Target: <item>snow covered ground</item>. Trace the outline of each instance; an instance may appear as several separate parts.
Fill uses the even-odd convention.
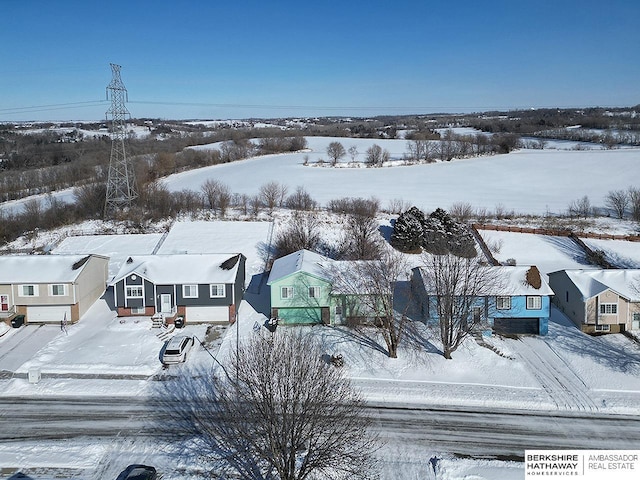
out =
[[[439,206],[446,209],[456,202],[469,202],[475,207],[484,207],[492,211],[498,205],[523,214],[565,213],[570,202],[587,195],[595,206],[604,206],[604,198],[610,190],[627,188],[633,181],[628,172],[636,172],[640,149],[589,150],[585,151],[549,150],[518,150],[509,154],[456,160],[425,165],[409,165],[380,168],[314,168],[313,163],[320,159],[328,160],[325,150],[331,141],[340,141],[346,149],[355,146],[359,153],[357,160],[363,160],[367,149],[375,143],[390,152],[392,159],[401,160],[407,151],[407,140],[367,139],[324,137],[307,137],[309,151],[294,153],[270,155],[188,171],[169,176],[164,180],[169,189],[175,191],[187,188],[198,191],[207,179],[216,179],[228,184],[234,193],[256,195],[260,186],[272,180],[287,184],[292,191],[300,184],[319,202],[324,205],[330,200],[344,196],[378,197],[385,206],[390,200],[401,199],[430,212]],[[21,212],[25,199],[0,204],[2,212]],[[52,193],[58,200],[73,202],[73,189]],[[218,143],[190,148],[203,149],[220,148]],[[593,175],[606,167],[607,175]],[[310,165],[302,165],[306,156]],[[347,155],[341,162],[351,161]],[[41,201],[46,201],[46,195],[41,195]]]
[[[617,240],[583,239],[586,245],[595,250],[600,250],[605,252],[606,259],[621,268],[640,268],[640,242],[633,242]]]
[[[373,337],[376,349],[356,339],[347,328],[303,327],[327,352],[343,354],[346,374],[369,400],[419,405],[517,408],[527,410],[569,410],[640,414],[640,349],[620,334],[594,338],[581,333],[554,308],[548,336],[518,340],[496,337],[486,339],[491,349],[468,339],[449,362],[442,357],[435,334],[419,323],[414,342],[404,343],[397,360],[386,357],[381,339]],[[68,326],[66,333],[55,326],[6,329],[0,339],[0,364],[15,373],[0,379],[0,396],[48,396],[89,395],[140,396],[149,390],[154,377],[164,374],[159,358],[163,343],[148,318],[117,318],[105,300],[99,300],[77,325]],[[264,252],[268,247],[273,222],[177,221],[164,239],[160,234],[74,237],[67,237],[53,253],[103,253],[122,259],[133,249],[199,253],[242,251],[247,257],[247,280],[264,269]],[[79,477],[101,464],[115,465],[112,458],[129,458],[130,462],[146,460],[160,467],[170,468],[169,460],[145,442],[124,440],[116,445],[47,442],[23,445],[5,444],[0,444],[0,465],[29,469],[41,467],[43,472],[80,472]],[[443,479],[506,480],[523,478],[522,463],[456,459],[440,452],[389,445],[379,453],[385,461],[384,478],[428,478],[429,459],[435,455],[442,457]],[[580,257],[561,240],[533,235],[489,231],[481,233],[491,241],[503,240],[500,258],[516,258],[519,264],[538,263],[543,272],[580,265]],[[237,326],[224,328],[220,337],[203,325],[187,325],[182,332],[201,338],[223,363],[235,347],[237,335],[246,339],[267,319],[243,301]],[[190,355],[189,364],[214,365],[208,352],[198,344]],[[34,330],[32,348],[13,349],[9,356],[3,352],[30,329]],[[36,368],[43,376],[38,383],[29,383],[29,372]],[[263,285],[251,298],[268,296],[267,287]],[[87,453],[80,458],[76,454],[84,448]],[[558,374],[562,379],[562,385],[555,379]],[[327,225],[328,235],[335,232]]]
[[[569,237],[562,237],[487,230],[479,230],[482,237],[496,259],[502,263],[506,262],[511,259],[515,260],[516,265],[536,265],[542,273],[547,274],[557,270],[575,268],[588,268],[589,264],[586,259],[583,251]]]
[[[381,140],[323,137],[307,137],[309,152],[271,155],[180,173],[165,178],[169,190],[198,189],[207,179],[215,178],[228,184],[233,192],[255,195],[260,185],[272,180],[287,184],[292,189],[301,184],[321,205],[341,196],[378,197],[384,205],[392,199],[402,199],[425,210],[433,210],[438,207],[448,208],[454,202],[468,202],[477,207],[485,207],[492,211],[499,204],[521,213],[544,214],[548,210],[555,213],[564,213],[571,202],[588,194],[593,205],[603,205],[604,196],[612,189],[626,188],[631,183],[627,171],[637,171],[638,149],[574,151],[546,150],[519,150],[509,154],[456,160],[425,165],[413,165],[382,168],[314,168],[312,164],[322,158],[327,161],[326,148],[331,141],[340,141],[346,149],[356,146],[361,156],[374,143],[388,150],[392,158],[401,159],[407,150],[406,140]],[[601,169],[607,164],[607,176],[598,176],[591,173]],[[204,149],[217,147],[204,145],[196,148]],[[303,166],[305,155],[309,160],[309,165]],[[348,162],[351,158],[345,157],[341,161]]]

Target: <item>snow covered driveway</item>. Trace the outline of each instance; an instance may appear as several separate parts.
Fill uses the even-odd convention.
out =
[[[4,371],[13,373],[17,371],[19,367],[32,358],[34,354],[51,341],[57,335],[61,333],[60,325],[26,325],[16,329],[14,329],[6,334],[0,341],[0,372]]]
[[[598,407],[591,397],[588,386],[573,370],[569,364],[561,358],[551,346],[542,339],[531,337],[520,337],[517,346],[514,350],[521,361],[526,365],[530,372],[540,383],[543,389],[549,396],[558,409],[565,410],[590,411],[597,411]]]

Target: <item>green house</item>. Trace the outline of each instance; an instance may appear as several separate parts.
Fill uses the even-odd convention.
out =
[[[362,262],[336,261],[307,250],[301,250],[275,260],[267,282],[270,287],[271,309],[271,318],[277,318],[281,324],[317,324],[336,325],[355,322],[362,322],[379,316],[371,306],[371,294],[362,293],[363,288],[345,288],[346,284],[354,285],[363,282],[354,280],[345,282],[349,272],[355,271]]]

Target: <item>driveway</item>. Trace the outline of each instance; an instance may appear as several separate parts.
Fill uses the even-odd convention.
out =
[[[0,376],[16,372],[22,364],[31,359],[38,351],[52,340],[58,335],[62,333],[59,325],[25,325],[16,329],[12,329],[0,338]]]

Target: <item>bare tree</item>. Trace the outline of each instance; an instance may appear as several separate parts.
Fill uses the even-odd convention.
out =
[[[589,199],[587,195],[577,200],[572,201],[569,205],[568,212],[570,216],[586,218],[592,215],[593,211],[593,208]]]
[[[347,314],[356,319],[364,320],[371,319],[375,327],[375,331],[383,337],[389,358],[397,358],[398,349],[407,331],[409,320],[405,314],[408,301],[402,304],[405,308],[399,307],[396,301],[401,297],[394,292],[397,281],[406,277],[408,272],[408,265],[406,259],[400,252],[387,248],[380,256],[379,260],[348,262],[335,262],[332,281],[334,291],[342,293],[346,299],[356,299],[347,306]]]
[[[418,162],[425,162],[429,163],[434,161],[434,148],[431,141],[423,139],[415,139],[407,141],[407,145],[408,155],[409,159]]]
[[[629,195],[630,206],[631,216],[634,221],[640,222],[640,189],[633,187],[629,187],[628,191]]]
[[[374,217],[360,213],[351,213],[347,215],[343,238],[340,247],[340,256],[345,259],[352,260],[372,260],[379,257],[382,249],[383,239],[379,232],[379,224]]]
[[[300,210],[311,211],[316,209],[317,203],[311,196],[304,188],[303,186],[298,186],[293,194],[292,194],[287,198],[286,203],[287,208],[294,210]]]
[[[320,223],[316,215],[306,212],[295,210],[290,220],[282,230],[278,232],[275,239],[274,246],[278,258],[302,249],[315,250],[320,242]]]
[[[331,158],[332,162],[331,161],[332,166],[335,166],[339,159],[346,155],[346,151],[343,145],[339,142],[334,141],[330,143],[327,147],[327,155]]]
[[[389,161],[390,157],[389,152],[378,145],[374,144],[366,150],[366,161],[367,165],[374,166],[382,166],[384,162]]]
[[[201,189],[204,197],[212,210],[218,210],[223,217],[231,202],[232,196],[230,188],[221,181],[213,179],[209,179],[202,185]]]
[[[355,160],[359,153],[356,145],[353,145],[348,149],[348,153],[350,157],[352,162],[355,162]]]
[[[627,191],[623,190],[613,190],[609,191],[605,198],[605,202],[606,206],[614,211],[619,219],[623,219],[629,204],[629,195]]]
[[[475,258],[463,258],[451,254],[439,255],[432,255],[424,254],[423,259],[423,265],[419,270],[422,284],[427,294],[423,308],[437,326],[445,358],[450,359],[452,354],[460,345],[466,337],[477,331],[483,320],[474,307],[478,306],[480,298],[498,290],[503,286],[497,269],[480,264]]]
[[[210,464],[210,477],[236,477],[254,480],[352,479],[367,479],[376,467],[373,455],[377,448],[377,436],[370,431],[372,423],[362,399],[339,369],[325,362],[322,352],[312,337],[288,330],[279,330],[272,334],[266,332],[255,334],[239,346],[231,361],[230,375],[219,377],[202,368],[187,375],[179,375],[175,381],[159,382],[160,409],[171,419],[165,428],[172,432],[181,432],[182,436],[170,435],[178,452],[183,455],[196,456]]]
[[[278,181],[270,181],[260,187],[259,195],[263,203],[267,208],[269,212],[273,212],[274,208],[280,203],[282,196],[282,188]]]

